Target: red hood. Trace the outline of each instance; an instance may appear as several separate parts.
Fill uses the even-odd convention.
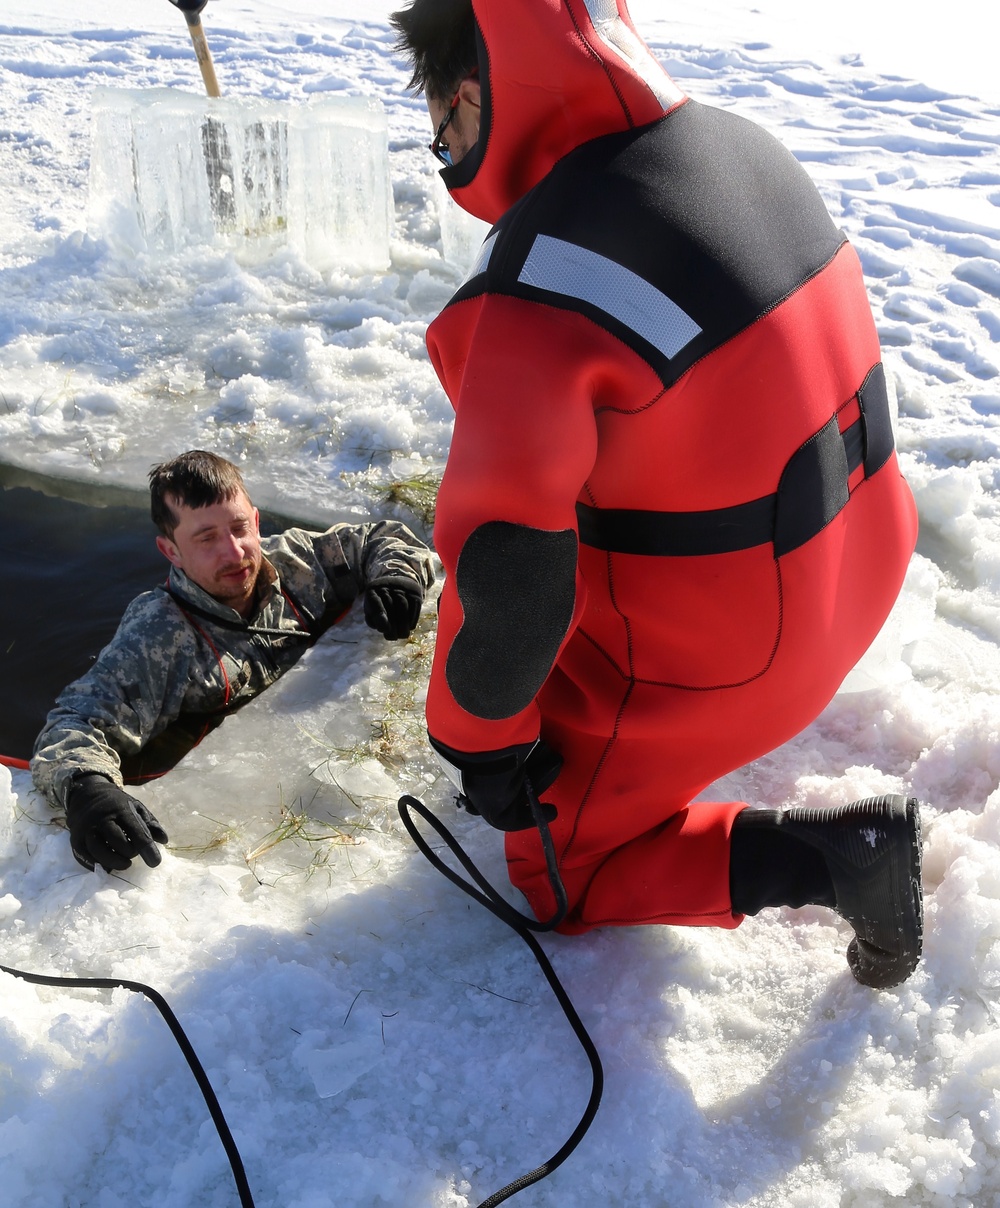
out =
[[[687,99],[634,31],[625,0],[472,0],[479,33],[479,65],[483,102],[479,142],[459,164],[440,173],[454,199],[471,213],[491,224],[550,171],[552,165],[575,147],[598,136],[648,124]]]

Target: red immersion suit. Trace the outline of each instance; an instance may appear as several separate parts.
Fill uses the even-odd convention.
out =
[[[542,737],[566,762],[544,798],[559,809],[552,829],[571,906],[563,932],[634,922],[735,926],[728,881],[730,828],[743,803],[690,803],[715,779],[777,747],[816,718],[875,636],[899,591],[916,536],[916,512],[894,452],[879,345],[857,257],[794,157],[754,123],[688,99],[659,67],[632,27],[623,0],[475,0],[483,106],[479,141],[467,157],[441,174],[456,202],[495,225],[470,276],[428,331],[429,354],[456,411],[453,441],[439,497],[434,538],[447,572],[427,708],[428,734],[455,752],[493,752]],[[509,874],[541,917],[554,909],[537,832],[529,829],[506,836]]]

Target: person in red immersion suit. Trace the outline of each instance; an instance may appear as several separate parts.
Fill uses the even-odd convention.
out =
[[[469,810],[505,832],[509,875],[540,918],[552,915],[555,901],[524,781],[543,795],[569,904],[560,932],[645,923],[734,926],[766,906],[831,906],[855,927],[847,960],[858,981],[882,988],[904,980],[919,962],[922,924],[918,803],[894,794],[821,810],[693,801],[711,782],[782,744],[815,719],[877,634],[899,592],[916,537],[915,503],[897,465],[879,345],[858,258],[800,165],[774,138],[740,116],[690,100],[662,70],[633,28],[624,0],[417,0],[391,17],[429,109],[442,178],[455,202],[493,226],[469,276],[427,332],[428,353],[456,411],[453,439],[438,501],[434,540],[447,573],[426,710],[429,738]]]

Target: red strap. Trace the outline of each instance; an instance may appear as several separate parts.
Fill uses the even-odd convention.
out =
[[[307,632],[310,632],[309,627],[305,622],[294,600],[288,591],[282,588],[281,593],[288,604],[291,608],[300,627]]]
[[[223,704],[221,708],[225,709],[231,698],[231,685],[222,659],[215,645],[206,631],[202,628],[188,611],[175,599],[177,606],[191,625],[204,639],[215,656],[223,678],[225,689],[225,695]]]

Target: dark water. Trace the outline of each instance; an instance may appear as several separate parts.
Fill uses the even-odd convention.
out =
[[[0,466],[0,755],[26,760],[55,698],[63,687],[86,670],[114,632],[123,611],[134,596],[163,582],[170,566],[155,547],[156,531],[148,515],[148,495],[68,484]],[[261,513],[261,532],[273,533],[295,522],[291,518]]]

